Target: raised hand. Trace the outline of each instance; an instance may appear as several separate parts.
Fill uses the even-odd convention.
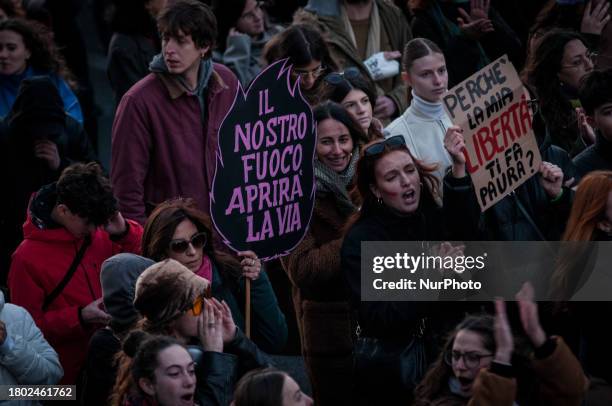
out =
[[[580,33],[600,35],[607,24],[610,20],[610,15],[607,13],[610,6],[609,2],[604,0],[595,0],[587,2],[581,23]]]
[[[220,316],[221,320],[221,326],[223,342],[225,344],[231,341],[235,338],[236,332],[236,326],[232,316],[231,311],[229,307],[225,301],[220,302],[215,298],[210,299],[205,299],[205,306],[213,306],[216,310]]]
[[[587,119],[586,114],[583,108],[577,107],[575,110],[577,118],[579,131],[582,138],[588,146],[595,143],[595,132],[592,126],[588,123]]]
[[[465,150],[465,140],[462,133],[462,129],[458,126],[452,126],[447,129],[444,140],[444,146],[450,155],[453,161],[452,170],[453,177],[457,178],[461,178],[465,176],[465,167],[466,159],[463,151]]]
[[[563,178],[563,171],[557,166],[551,163],[547,162],[542,162],[539,169],[540,177],[540,183],[542,187],[549,197],[549,198],[553,199],[558,198],[562,190]]]
[[[203,311],[198,318],[197,327],[198,333],[198,337],[205,351],[219,352],[223,352],[223,330],[222,323],[223,323],[221,314],[215,307],[211,305],[209,300],[205,300]]]
[[[461,16],[457,19],[459,27],[465,36],[473,40],[477,40],[484,35],[494,31],[494,26],[488,16],[490,4],[490,0],[470,0],[470,15],[463,9],[459,7],[458,11]]]
[[[496,312],[494,326],[494,333],[496,344],[496,351],[494,360],[501,363],[509,364],[511,360],[514,344],[512,333],[507,318],[505,303],[502,299],[495,299],[495,308]]]
[[[537,348],[543,345],[546,340],[546,335],[539,321],[538,310],[537,303],[534,302],[534,291],[533,287],[529,282],[525,282],[520,290],[515,297],[518,303],[521,321],[525,332],[535,347]]]

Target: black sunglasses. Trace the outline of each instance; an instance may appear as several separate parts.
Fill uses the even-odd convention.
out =
[[[331,85],[338,85],[347,79],[354,79],[360,76],[360,72],[358,68],[354,67],[350,67],[339,73],[335,72],[329,74],[323,79]]]
[[[402,146],[406,146],[405,140],[403,135],[395,135],[384,140],[376,143],[364,149],[364,156],[370,157],[371,156],[375,156],[380,154],[384,151],[385,147],[395,148]]]
[[[200,232],[192,236],[190,240],[181,239],[171,240],[169,246],[172,251],[178,254],[184,253],[188,249],[190,243],[194,249],[201,249],[206,245],[207,241],[207,236],[205,232]]]

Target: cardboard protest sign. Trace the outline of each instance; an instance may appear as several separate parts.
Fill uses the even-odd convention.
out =
[[[532,117],[528,102],[528,97],[516,71],[505,55],[451,89],[443,99],[443,103],[448,115],[454,123],[462,128],[466,146],[464,153],[466,160],[466,169],[471,177],[480,207],[484,211],[509,194],[538,171],[541,162],[541,158],[532,127]]]
[[[290,66],[285,59],[268,67],[255,79],[246,92],[240,86],[233,105],[224,120],[219,131],[216,170],[211,191],[211,217],[216,228],[227,245],[234,250],[239,251],[251,249],[262,259],[269,259],[288,254],[303,238],[310,222],[315,199],[315,185],[313,163],[316,141],[316,128],[310,106],[301,94],[298,82],[291,79]]]

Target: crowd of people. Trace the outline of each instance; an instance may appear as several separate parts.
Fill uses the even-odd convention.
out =
[[[276,1],[236,0],[97,0],[92,3],[108,20],[98,20],[98,37],[107,50],[107,75],[116,103],[111,134],[98,134],[92,84],[86,71],[86,54],[76,19],[80,2],[0,0],[0,180],[4,191],[0,209],[0,385],[75,384],[77,401],[83,405],[152,406],[201,405],[543,405],[612,405],[612,352],[601,327],[612,311],[611,302],[570,302],[584,250],[552,273],[553,302],[538,303],[531,283],[524,283],[512,302],[363,301],[361,278],[363,242],[372,241],[542,241],[603,242],[612,240],[612,33],[609,0],[542,0],[533,2],[476,0],[316,0],[287,2],[288,13]],[[245,89],[267,65],[286,58],[291,77],[312,110],[316,134],[313,169],[316,188],[312,218],[300,244],[281,259],[264,263],[252,249],[234,253],[223,245],[210,217],[210,198],[215,172],[220,127],[240,88]],[[505,54],[520,74],[541,163],[534,175],[488,209],[481,211],[467,166],[465,133],[446,113],[443,100],[449,89]],[[302,386],[276,362],[275,355],[285,354],[294,322],[309,384]],[[104,168],[96,156],[99,137],[111,138],[110,168]],[[463,256],[463,246],[442,243],[438,256]],[[286,286],[274,284],[267,271],[276,267],[286,276]],[[281,288],[291,289],[292,305],[283,305]]]

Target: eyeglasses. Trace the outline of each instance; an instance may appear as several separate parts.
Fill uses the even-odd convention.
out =
[[[312,70],[308,70],[294,69],[292,70],[292,74],[297,77],[298,77],[303,80],[304,79],[308,76],[312,76],[314,80],[315,79],[319,77],[324,73],[327,68],[325,66],[321,65],[320,66]]]
[[[358,68],[354,67],[350,67],[339,73],[338,72],[334,72],[327,75],[324,80],[331,85],[338,85],[347,79],[354,79],[360,76],[360,72]]]
[[[169,246],[172,251],[178,254],[184,253],[188,249],[190,244],[192,245],[194,249],[201,249],[206,245],[207,241],[207,236],[205,232],[201,232],[192,236],[190,240],[181,239],[171,240]]]
[[[580,54],[579,58],[575,59],[567,65],[561,65],[561,68],[574,69],[588,69],[590,64],[592,66],[596,61],[598,54],[590,51],[581,56]]]
[[[262,7],[262,3],[261,1],[257,1],[255,7],[250,11],[245,13],[240,16],[240,19],[246,19],[255,20],[261,17],[257,14],[261,12]]]
[[[371,145],[364,149],[364,156],[370,157],[375,156],[381,154],[384,150],[386,146],[393,149],[402,146],[406,146],[405,140],[403,135],[395,135],[384,140]]]
[[[444,358],[445,362],[450,366],[459,362],[459,360],[463,358],[464,364],[466,367],[470,369],[478,367],[482,358],[492,357],[494,354],[480,354],[476,352],[467,352],[463,353],[458,351],[446,351]]]

